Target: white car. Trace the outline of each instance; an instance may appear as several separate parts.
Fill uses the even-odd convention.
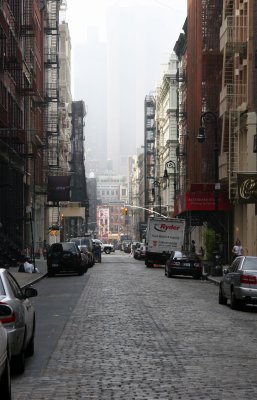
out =
[[[4,328],[0,322],[0,390],[1,398],[7,400],[11,400],[11,382],[10,373],[9,352],[7,334],[6,330]]]
[[[104,243],[100,240],[98,239],[93,239],[93,244],[95,244],[96,246],[96,244],[100,245],[101,249],[101,251],[107,253],[105,254],[110,254],[110,253],[115,251],[115,249],[113,245],[109,243],[110,244]]]
[[[37,296],[37,290],[31,287],[22,289],[9,271],[1,268],[0,271],[0,321],[6,330],[9,344],[11,359],[11,363],[16,373],[23,373],[25,369],[25,356],[32,356],[34,352],[35,316],[35,311],[33,306],[29,299],[31,297]]]

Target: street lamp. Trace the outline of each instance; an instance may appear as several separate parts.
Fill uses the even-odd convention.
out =
[[[176,178],[177,174],[176,169],[176,163],[174,161],[170,160],[166,162],[164,172],[163,178],[166,179],[168,179],[169,178],[168,169],[173,168],[174,170],[174,200],[176,197]]]
[[[154,187],[158,187],[158,191],[159,203],[159,212],[161,215],[162,211],[161,202],[160,187],[161,185],[159,181],[155,180],[153,183]],[[152,195],[155,196],[155,188],[152,188]]]
[[[220,189],[220,185],[218,181],[219,180],[218,161],[218,120],[217,116],[213,112],[209,111],[202,113],[200,117],[200,123],[199,132],[197,136],[197,139],[199,143],[204,143],[205,139],[206,139],[205,128],[205,123],[211,122],[214,123],[214,160],[215,185],[214,194],[215,206],[215,210],[218,210],[218,190]]]

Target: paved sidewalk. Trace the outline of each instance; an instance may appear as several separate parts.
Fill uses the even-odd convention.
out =
[[[31,273],[18,272],[18,267],[10,267],[9,270],[13,275],[21,287],[24,288],[29,286],[39,281],[44,278],[47,274],[47,267],[46,260],[42,259],[36,259],[35,262],[36,266],[39,270],[41,272],[37,273],[35,273],[29,274]]]

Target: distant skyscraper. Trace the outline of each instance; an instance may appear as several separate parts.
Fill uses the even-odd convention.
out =
[[[160,65],[163,60],[168,60],[177,36],[172,37],[174,33],[171,21],[171,9],[153,5],[143,6],[139,4],[132,6],[126,1],[121,0],[111,7],[108,15],[107,24],[108,56],[108,133],[108,158],[113,159],[114,165],[114,170],[124,174],[128,172],[128,156],[136,154],[136,150],[144,141],[144,99],[146,94],[156,89],[156,84],[160,77]]]
[[[107,109],[106,104],[107,100],[106,51],[106,44],[99,41],[98,33],[96,28],[92,28],[88,31],[86,44],[80,45],[73,50],[76,52],[76,62],[74,66],[74,73],[76,82],[75,87],[75,100],[84,100],[87,110],[87,115],[85,119],[85,157],[86,173],[88,176],[90,172],[94,172],[95,174],[104,173],[106,169],[107,155]]]

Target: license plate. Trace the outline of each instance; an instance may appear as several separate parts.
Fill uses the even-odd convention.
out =
[[[52,267],[58,267],[58,264],[52,264]]]
[[[183,265],[187,267],[190,267],[192,265],[189,263],[184,263]]]

